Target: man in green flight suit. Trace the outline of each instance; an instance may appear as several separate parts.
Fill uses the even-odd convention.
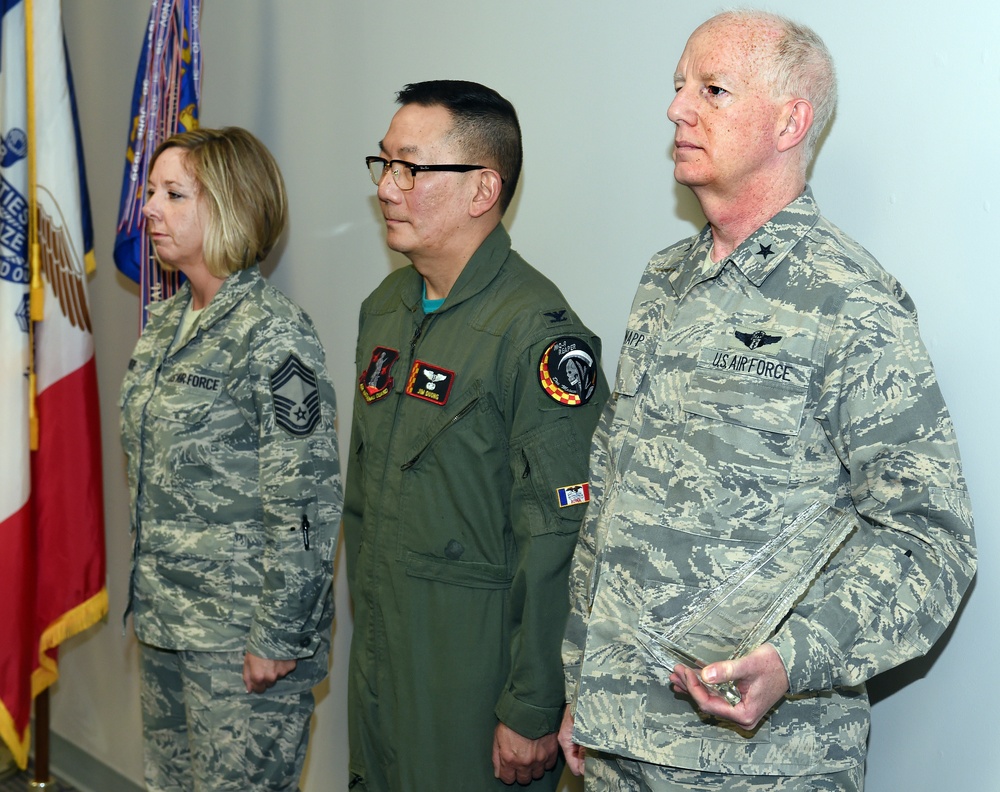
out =
[[[556,738],[564,701],[559,649],[568,609],[566,574],[588,499],[587,460],[590,438],[608,391],[599,363],[600,341],[580,321],[557,288],[513,251],[501,219],[516,189],[523,153],[515,108],[495,91],[468,81],[435,81],[406,86],[378,155],[366,158],[387,227],[387,244],[413,264],[390,274],[362,305],[356,359],[357,375],[344,520],[349,580],[355,609],[349,689],[351,787],[365,792],[499,789],[516,782],[542,791],[556,788],[560,755]]]

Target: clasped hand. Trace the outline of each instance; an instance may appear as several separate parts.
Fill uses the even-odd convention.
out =
[[[743,657],[709,664],[699,673],[681,664],[676,665],[670,676],[670,681],[677,690],[690,696],[703,713],[731,721],[748,730],[755,728],[776,703],[788,692],[789,684],[787,674],[782,661],[776,650],[769,644],[764,644]],[[705,682],[712,684],[732,682],[740,693],[741,701],[734,706],[719,694],[706,686]]]

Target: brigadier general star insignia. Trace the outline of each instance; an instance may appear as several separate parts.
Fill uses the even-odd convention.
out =
[[[289,354],[285,361],[269,376],[276,423],[291,435],[302,438],[311,434],[321,419],[320,403],[317,380],[314,371],[307,366],[294,354]]]
[[[757,252],[756,250],[756,255],[762,257],[766,261],[770,256],[775,254],[770,245],[766,245],[766,246],[761,243]]]
[[[571,406],[579,406],[587,403],[593,394],[596,387],[598,373],[596,355],[586,342],[576,337],[561,337],[550,344],[542,354],[539,364],[539,379],[542,389],[555,401]]]

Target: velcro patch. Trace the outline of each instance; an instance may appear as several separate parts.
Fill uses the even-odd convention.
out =
[[[580,484],[557,488],[558,503],[560,508],[581,504],[585,504],[590,502],[590,494],[589,483],[582,483]]]
[[[391,375],[391,369],[399,357],[399,351],[390,348],[378,346],[374,349],[368,367],[359,379],[359,390],[366,403],[370,404],[383,398],[391,392],[395,381]]]
[[[559,338],[550,345],[541,356],[539,364],[539,379],[542,389],[555,401],[571,406],[579,406],[587,403],[595,391],[598,372],[596,356],[588,344],[581,339],[567,336]]]
[[[294,354],[290,354],[285,360],[270,376],[271,391],[276,423],[291,435],[301,437],[311,434],[321,419],[320,400],[317,381],[314,371],[307,366]]]
[[[407,394],[441,406],[446,405],[455,377],[455,372],[435,366],[420,360],[415,360],[405,390]]]

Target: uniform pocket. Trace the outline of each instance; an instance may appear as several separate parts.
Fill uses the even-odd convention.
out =
[[[697,365],[690,378],[688,387],[683,397],[682,408],[687,413],[755,430],[783,435],[796,435],[801,427],[812,370],[810,366],[787,362],[765,356],[709,347],[701,351]]]
[[[510,464],[517,498],[523,499],[523,508],[534,516],[528,520],[534,535],[576,533],[589,501],[589,486],[587,458],[572,419],[557,419],[521,438],[511,448]]]
[[[155,602],[155,607],[165,621],[186,622],[186,613],[196,613],[200,619],[229,620],[232,610],[234,577],[233,566],[235,535],[229,526],[204,524],[191,521],[144,521],[139,560],[140,586]]]
[[[399,504],[390,510],[399,515],[393,526],[397,533],[396,560],[405,561],[419,556],[446,563],[505,565],[510,557],[508,530],[509,516],[504,500],[495,493],[509,491],[510,482],[502,421],[490,397],[476,383],[463,393],[451,396],[445,412],[439,407],[408,399],[419,412],[406,417],[412,420],[417,413],[425,421],[421,432],[413,438],[396,475],[400,475]]]
[[[695,534],[763,543],[780,524],[786,491],[795,457],[795,444],[805,418],[812,366],[731,350],[708,348],[701,351],[696,368],[692,371],[680,400],[683,413],[683,442],[678,444],[675,472],[667,499],[665,518],[670,525]]]

